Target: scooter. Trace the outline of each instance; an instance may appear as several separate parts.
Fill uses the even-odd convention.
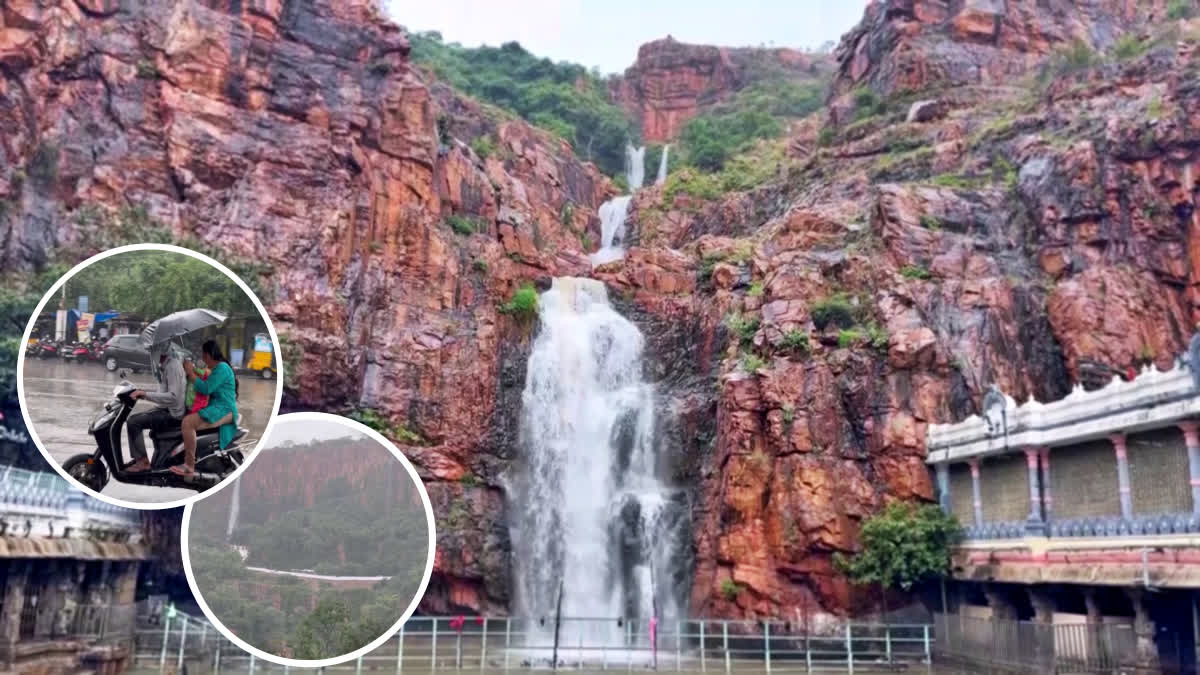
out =
[[[60,353],[62,358],[67,361],[73,361],[78,362],[88,357],[89,349],[88,345],[83,343],[69,343],[62,348]]]
[[[35,355],[38,358],[54,357],[58,356],[60,348],[59,344],[46,338],[42,338],[38,343]]]
[[[201,492],[213,487],[236,471],[244,462],[242,446],[253,447],[253,441],[244,438],[249,431],[239,425],[231,442],[223,451],[219,446],[218,428],[198,430],[197,437],[195,476],[185,477],[170,471],[170,467],[184,464],[184,454],[181,428],[149,432],[154,449],[150,470],[132,472],[126,470],[133,462],[124,462],[122,447],[125,424],[136,403],[131,394],[138,388],[124,378],[113,390],[113,397],[91,421],[87,432],[95,438],[97,446],[94,452],[74,455],[62,464],[64,471],[85,486],[97,492],[102,491],[111,477],[122,483],[189,489]]]

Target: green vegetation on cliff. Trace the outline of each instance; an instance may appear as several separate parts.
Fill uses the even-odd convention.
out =
[[[467,48],[457,43],[445,43],[438,32],[424,32],[410,35],[413,61],[429,68],[436,76],[464,93],[517,114],[526,120],[567,140],[581,158],[591,161],[609,175],[618,175],[624,171],[625,143],[633,135],[633,125],[621,109],[609,101],[605,83],[599,75],[577,64],[556,63],[547,58],[537,58],[516,42],[508,42],[498,47]]]
[[[861,550],[849,559],[837,553],[834,559],[837,567],[859,585],[878,584],[885,588],[898,588],[905,591],[911,590],[915,585],[944,576],[950,571],[950,550],[963,536],[957,520],[943,512],[939,507],[927,504],[917,506],[901,502],[892,502],[883,511],[868,518],[863,524],[860,532]]]

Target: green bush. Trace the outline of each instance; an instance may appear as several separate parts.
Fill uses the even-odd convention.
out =
[[[872,321],[867,327],[867,336],[873,348],[886,351],[890,343],[890,336],[886,329]]]
[[[840,328],[850,328],[855,322],[852,308],[848,299],[845,295],[840,293],[822,299],[815,303],[811,310],[812,319],[818,330],[823,330],[830,324]]]
[[[765,362],[763,358],[751,352],[746,352],[742,357],[740,363],[741,368],[745,373],[754,374],[765,366]]]
[[[726,600],[731,602],[735,600],[741,590],[741,586],[731,579],[723,579],[720,585],[720,591],[722,596]]]
[[[1195,9],[1193,5],[1193,0],[1172,0],[1168,3],[1167,10],[1167,17],[1172,20],[1189,19],[1195,15]]]
[[[808,334],[800,330],[792,330],[785,333],[782,343],[785,349],[793,352],[804,353],[808,353],[810,346],[810,339]]]
[[[757,317],[749,317],[737,312],[733,312],[726,317],[725,324],[733,334],[737,336],[740,343],[744,345],[751,343],[755,334],[760,326],[760,319]]]
[[[148,79],[152,80],[159,78],[159,71],[153,62],[147,59],[140,59],[137,64],[137,77],[141,79]]]
[[[484,225],[480,220],[473,217],[459,214],[452,214],[446,218],[446,222],[456,234],[467,236],[486,229]]]
[[[471,141],[470,146],[472,149],[481,159],[486,160],[496,152],[497,148],[497,144],[491,135],[486,135],[477,137]]]
[[[853,117],[854,122],[859,122],[886,113],[887,109],[886,103],[879,98],[875,93],[865,86],[857,89],[853,92],[853,99],[855,106]]]
[[[839,332],[838,341],[839,348],[847,348],[852,346],[863,337],[863,334],[859,331],[855,329],[844,329]]]
[[[962,529],[954,518],[933,505],[914,506],[908,503],[892,502],[881,512],[865,520],[859,533],[861,551],[848,559],[839,553],[835,555],[835,565],[857,585],[878,584],[886,588],[897,588],[907,591],[917,584],[935,580],[950,574],[950,550],[962,539]]]
[[[755,281],[750,286],[747,292],[748,295],[752,297],[761,297],[764,293],[764,285],[762,281]]]
[[[836,131],[831,127],[823,127],[818,136],[818,145],[821,147],[827,147],[833,144],[836,138]]]
[[[932,275],[928,269],[922,266],[914,265],[905,265],[900,271],[902,276],[909,279],[924,280],[930,279]]]
[[[927,214],[920,217],[920,225],[925,228],[936,232],[942,228],[942,223],[937,217]]]
[[[472,268],[477,272],[482,274],[486,274],[489,270],[488,264],[485,260],[481,259],[475,259],[472,263]]]
[[[532,284],[524,283],[514,293],[511,299],[500,307],[501,312],[513,316],[519,320],[526,321],[531,320],[537,316],[539,304],[539,297],[536,289]]]
[[[793,406],[788,404],[784,404],[781,409],[782,415],[782,419],[785,425],[791,425],[794,420],[795,414],[795,410]]]
[[[1134,34],[1127,34],[1120,37],[1116,42],[1113,48],[1113,53],[1118,59],[1123,61],[1133,59],[1138,57],[1145,53],[1151,44],[1149,40],[1143,40]]]

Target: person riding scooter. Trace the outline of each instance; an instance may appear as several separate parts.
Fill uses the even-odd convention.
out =
[[[149,411],[131,415],[127,422],[130,453],[134,462],[126,470],[132,472],[148,471],[151,467],[145,446],[143,431],[163,431],[180,427],[185,413],[185,398],[187,382],[183,364],[168,341],[155,346],[151,354],[151,364],[157,364],[160,385],[157,391],[134,390],[130,395],[134,400],[145,398],[159,406]]]

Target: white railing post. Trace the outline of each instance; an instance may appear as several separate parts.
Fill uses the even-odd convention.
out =
[[[163,631],[163,638],[160,652],[159,667],[160,674],[165,671],[166,655],[168,644],[171,620],[169,616],[164,616]]]
[[[437,617],[432,617],[432,629],[431,633],[432,637],[431,642],[431,670],[437,670],[437,628],[438,622]]]
[[[177,660],[176,671],[180,673],[183,664],[186,639],[189,621],[187,615],[181,613],[182,620],[182,626],[180,639],[180,643],[177,655]]]
[[[727,674],[731,672],[731,668],[728,639],[728,625],[727,620],[722,620],[723,643],[723,647],[725,666],[725,671]]]
[[[885,650],[887,662],[888,664],[892,664],[893,660],[891,639],[890,634],[890,624],[885,624]]]
[[[214,654],[214,658],[213,675],[219,675],[220,671],[221,650],[222,644],[221,640],[218,640],[216,649]]]
[[[511,644],[511,617],[506,617],[505,622],[505,643],[504,666],[504,671],[507,672],[509,668],[509,651]]]
[[[931,654],[929,630],[929,625],[925,624],[923,627],[923,638],[925,654],[925,664],[931,664]]]
[[[848,622],[846,625],[846,634],[847,664],[847,673],[854,673],[853,643],[852,634],[852,625]]]
[[[480,659],[480,671],[485,669],[487,646],[487,640],[488,618],[484,617],[482,621],[482,631]]]
[[[206,645],[207,622],[201,624],[201,646],[202,650]]]
[[[681,623],[678,619],[676,622],[676,670],[681,672],[681,654],[682,632]]]
[[[251,652],[248,667],[248,674],[253,675],[255,666],[255,655]]]
[[[398,674],[402,672],[403,651],[403,646],[405,627],[403,624],[398,632],[397,662],[396,665],[396,673]]]
[[[627,672],[632,672],[633,651],[634,647],[631,636],[632,636],[632,620],[626,618],[625,623],[625,633],[626,631],[625,641],[627,656]]]
[[[700,651],[701,671],[706,672],[705,634],[705,620],[700,622],[699,636],[700,640]]]
[[[363,658],[361,655],[356,659],[355,670],[355,675],[361,675],[362,671],[362,662]]]
[[[764,619],[764,638],[765,660],[765,668],[767,673],[771,673],[770,635],[769,626],[769,621]]]

